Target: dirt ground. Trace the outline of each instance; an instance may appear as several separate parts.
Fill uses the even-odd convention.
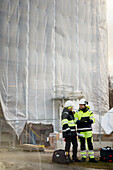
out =
[[[49,151],[41,152],[32,152],[16,150],[0,149],[0,170],[51,170],[59,170],[57,169],[63,170],[68,168],[70,170],[85,170],[90,169],[92,170],[96,168],[97,169],[102,169],[102,164],[104,163],[98,164],[100,166],[94,165],[93,165],[87,161],[86,163],[75,163],[67,165],[65,165],[54,163],[52,161],[52,156],[53,152],[47,152]],[[111,169],[110,166],[111,165],[106,164],[103,169]],[[98,160],[99,156],[99,152],[95,152],[95,156]],[[78,152],[78,157],[80,156]]]

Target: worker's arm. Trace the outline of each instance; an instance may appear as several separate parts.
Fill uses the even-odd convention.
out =
[[[78,119],[79,121],[78,117],[78,113],[76,111],[74,114],[74,121],[76,125],[77,123]]]
[[[95,120],[94,115],[92,111],[90,111],[90,123],[95,123]]]
[[[70,127],[68,125],[68,113],[64,112],[62,115],[62,122],[61,120],[62,128],[62,132],[66,132],[68,134],[72,133],[71,132]]]

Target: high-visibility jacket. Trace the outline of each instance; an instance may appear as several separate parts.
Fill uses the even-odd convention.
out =
[[[74,115],[72,111],[70,111],[66,108],[64,108],[62,113],[61,120],[62,128],[63,136],[64,138],[69,136],[69,134],[72,136],[76,135],[76,126],[74,120]]]
[[[87,107],[83,110],[79,109],[79,110],[75,112],[74,117],[75,120],[74,120],[77,125],[77,131],[80,132],[92,131],[92,128],[90,120],[92,120],[93,124],[95,121],[94,115],[93,112],[89,109],[91,108]]]

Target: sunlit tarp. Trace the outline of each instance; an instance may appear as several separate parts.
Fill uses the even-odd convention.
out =
[[[53,123],[57,131],[59,127],[59,113],[58,108],[60,103],[51,100],[53,97],[54,86],[59,85],[72,85],[75,91],[81,90],[85,95],[86,99],[92,102],[97,113],[99,109],[108,110],[108,73],[107,42],[106,13],[106,0],[30,0],[0,0],[0,98],[5,118],[8,122],[15,130],[18,136],[21,134],[26,121],[29,121],[39,123]]]
[[[101,125],[103,128],[106,134],[111,134],[113,131],[113,108],[109,110],[105,115],[101,117]]]

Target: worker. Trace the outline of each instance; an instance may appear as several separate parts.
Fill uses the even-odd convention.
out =
[[[92,125],[95,121],[94,115],[92,111],[91,112],[89,105],[88,107],[88,103],[85,99],[81,99],[79,102],[79,110],[75,112],[74,116],[75,122],[77,125],[77,129],[78,133],[79,133],[83,136],[79,136],[80,146],[82,159],[79,161],[84,162],[86,161],[86,148],[85,143],[87,142],[89,161],[90,162],[92,162],[97,163],[97,162],[94,157],[93,144],[92,129]]]
[[[79,162],[78,158],[77,157],[77,142],[76,127],[74,120],[74,114],[72,110],[73,110],[74,103],[71,101],[69,100],[65,102],[64,107],[61,118],[62,122],[61,120],[62,126],[63,138],[65,138],[65,157],[67,161],[67,163],[78,162]],[[73,151],[72,160],[70,157],[70,148],[72,142],[73,147]]]

